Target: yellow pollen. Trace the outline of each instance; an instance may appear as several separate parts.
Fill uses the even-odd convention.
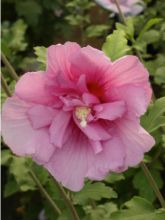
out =
[[[76,118],[80,120],[80,123],[81,127],[86,127],[87,123],[87,118],[91,111],[92,110],[88,107],[83,106],[81,107],[76,107],[75,112],[75,116],[78,117]]]

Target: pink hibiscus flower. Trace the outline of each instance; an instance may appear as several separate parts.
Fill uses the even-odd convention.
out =
[[[145,152],[149,151],[154,144],[154,140],[140,125],[139,117],[144,114],[151,98],[151,90],[148,78],[148,72],[140,62],[136,56],[125,56],[112,63],[103,52],[89,46],[81,48],[77,43],[68,42],[63,45],[58,44],[49,47],[47,51],[47,67],[46,72],[33,72],[27,73],[21,77],[16,86],[13,97],[7,99],[3,107],[2,118],[2,131],[4,140],[15,154],[21,156],[31,156],[37,163],[41,164],[60,182],[66,187],[74,191],[80,190],[83,186],[84,178],[88,178],[92,180],[102,180],[110,171],[117,172],[121,172],[125,170],[130,166],[135,166],[142,160]]]
[[[136,15],[142,12],[144,8],[144,3],[140,0],[118,0],[120,4],[121,9],[124,14],[127,14]],[[118,13],[118,9],[117,8],[114,0],[96,0],[94,1],[103,7],[103,8],[107,9],[116,13]],[[140,3],[142,4],[137,4]]]

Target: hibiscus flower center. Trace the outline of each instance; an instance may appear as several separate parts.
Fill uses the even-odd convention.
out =
[[[94,95],[100,98],[101,97],[102,97],[104,92],[103,91],[103,90],[99,84],[97,83],[88,83],[87,86],[89,91]]]
[[[87,118],[91,111],[92,110],[88,107],[84,106],[80,107],[76,107],[75,110],[75,116],[76,116],[79,121],[80,119],[80,123],[81,127],[86,127],[87,123]]]

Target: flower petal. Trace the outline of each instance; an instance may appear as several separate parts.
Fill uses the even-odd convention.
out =
[[[62,148],[57,148],[51,159],[45,166],[54,177],[66,187],[73,191],[79,191],[83,186],[84,178],[86,174],[88,166],[87,158],[88,152],[88,144],[89,146],[87,139],[75,126],[70,124],[68,130],[70,130],[70,136],[68,140],[64,145]]]
[[[129,56],[125,56],[113,62],[110,73],[110,83],[115,86],[120,86],[128,84],[133,84],[137,85],[140,84],[142,85],[143,83],[146,84],[148,83],[149,76],[148,72],[143,65],[136,56],[128,55]]]
[[[120,172],[124,170],[125,169],[124,165],[125,155],[125,150],[123,145],[119,137],[115,136],[113,136],[110,140],[103,142],[102,143],[102,151],[94,156],[94,159],[93,156],[88,160],[91,161],[92,161],[88,170],[87,177],[94,180],[101,180],[106,176],[108,172],[112,171],[113,172]]]
[[[76,43],[70,42],[68,42],[63,45],[59,44],[50,46],[47,50],[47,73],[48,75],[53,77],[57,75],[58,74],[63,74],[61,75],[65,78],[63,79],[70,79],[72,78],[72,74],[70,70],[70,65],[69,58],[71,57],[80,50],[80,46]]]
[[[89,142],[93,149],[95,154],[100,153],[103,149],[103,147],[100,141],[97,141],[89,140]]]
[[[109,58],[101,51],[96,49],[89,46],[86,47],[82,48],[81,49],[81,50],[77,53],[73,55],[70,59],[71,65],[71,70],[74,75],[78,77],[83,74],[85,74],[87,82],[95,80],[96,81],[100,81],[98,80],[103,79],[103,75],[107,69],[108,67],[109,69],[110,62]]]
[[[149,151],[153,146],[155,143],[155,142],[152,136],[143,129],[140,125],[139,121],[137,120],[132,120],[122,119],[117,122],[116,134],[117,132],[119,137],[120,137],[123,144],[125,148],[126,155],[125,166],[134,166],[141,162],[143,160],[144,154],[144,153]]]
[[[86,127],[82,127],[80,124],[80,122],[74,115],[73,117],[76,124],[85,135],[90,139],[96,141],[106,140],[110,138],[111,137],[110,135],[102,125],[98,122],[93,122],[87,123],[87,126]]]
[[[126,86],[116,87],[118,88],[113,88],[109,94],[109,98],[112,100],[124,100],[128,113],[134,114],[132,115],[134,116],[140,116],[146,112],[148,104],[149,104],[151,100],[151,96],[152,92],[150,88],[151,87],[145,86],[141,86],[124,85]]]
[[[36,130],[32,127],[30,122],[27,116],[27,111],[34,105],[23,101],[16,97],[12,97],[7,99],[3,107],[2,114],[2,134],[5,142],[12,150],[16,155],[23,156],[34,156],[34,157],[39,163],[43,163],[48,161],[54,151],[55,147],[49,142],[49,135],[47,130],[45,129]]]
[[[39,104],[52,104],[54,97],[49,94],[47,90],[45,85],[46,77],[44,73],[42,72],[31,72],[24,74],[19,80],[16,85],[15,90],[15,95],[24,100],[29,102],[33,102]]]
[[[28,115],[34,129],[36,129],[44,127],[50,125],[54,117],[57,113],[57,110],[56,109],[52,109],[51,107],[40,105],[36,105],[29,109],[28,113],[27,111],[27,115]]]
[[[125,14],[129,14],[136,15],[140,13],[143,9],[144,7],[141,5],[139,5],[135,4],[142,1],[138,0],[125,0],[127,1],[120,2],[120,7],[123,13]],[[104,8],[108,10],[112,11],[116,13],[120,13],[119,12],[114,1],[108,0],[95,0],[96,4],[97,3]]]
[[[143,5],[135,4],[137,5],[132,5],[131,10],[131,14],[133,15],[137,15],[143,11],[144,9],[144,5]]]
[[[64,143],[66,132],[67,134],[67,128],[69,124],[71,117],[71,113],[69,112],[67,112],[60,110],[56,115],[54,118],[49,130],[50,132],[50,139],[51,143],[52,143],[57,147],[61,148]]]
[[[124,114],[125,110],[125,105],[124,101],[118,101],[114,102],[101,104],[94,106],[94,110],[96,110],[96,114],[95,114],[97,118],[109,120],[116,120],[114,119],[119,118]],[[97,109],[99,110],[97,113]]]
[[[87,106],[91,104],[95,104],[100,102],[98,98],[95,96],[89,93],[85,93],[82,95],[82,99],[83,101]]]

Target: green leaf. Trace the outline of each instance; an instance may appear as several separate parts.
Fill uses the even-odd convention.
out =
[[[27,45],[27,43],[25,41],[25,34],[27,27],[27,26],[24,21],[20,19],[21,20],[16,21],[12,27],[11,30],[13,36],[9,44],[10,45],[8,46],[14,50],[24,51],[26,49]]]
[[[123,209],[119,211],[112,213],[111,220],[163,220],[164,217],[165,219],[165,211],[160,209],[161,210],[155,210],[150,202],[140,197],[134,197],[129,201],[125,203],[125,207],[128,209]]]
[[[140,32],[138,37],[137,40],[140,40],[146,31],[147,31],[153,26],[156,24],[160,23],[162,20],[162,18],[153,18],[149,20],[144,26]]]
[[[4,196],[4,197],[8,197],[12,195],[20,190],[20,188],[15,179],[14,178],[10,178],[5,185]]]
[[[11,151],[7,149],[3,150],[1,152],[1,165],[7,165],[9,162],[9,160],[10,162],[13,156],[11,153]]]
[[[41,64],[40,67],[42,70],[45,70],[46,66],[46,54],[47,48],[46,48],[43,46],[38,46],[34,47],[34,52],[37,57],[37,61]]]
[[[156,72],[157,72],[158,69],[162,67],[165,67],[165,58],[164,54],[157,54],[157,58],[154,60],[146,62],[145,65],[149,71],[150,75],[152,75],[154,77]]]
[[[106,182],[110,183],[114,183],[118,181],[123,180],[125,179],[124,175],[120,173],[121,174],[117,173],[110,173],[105,179]]]
[[[109,28],[109,26],[107,25],[92,25],[88,27],[87,28],[85,32],[85,35],[89,38],[93,37],[97,37],[101,36],[106,33]]]
[[[143,36],[141,37],[140,41],[145,42],[147,43],[145,44],[149,44],[157,42],[160,40],[160,32],[156,30],[150,30],[146,32],[145,32]]]
[[[109,202],[111,203],[107,203],[99,205],[94,208],[90,206],[88,206],[84,208],[87,215],[86,216],[85,220],[101,220],[101,219],[105,220],[109,220],[112,218],[110,218],[113,212],[117,211],[117,205],[115,203]]]
[[[164,84],[165,86],[165,66],[161,66],[163,67],[158,68],[155,73],[154,78],[155,83],[159,85]]]
[[[11,26],[9,22],[3,22],[2,25],[2,49],[4,52],[9,58],[13,56],[13,54],[14,54],[21,51],[25,51],[26,47],[27,47],[27,43],[25,41],[25,36],[27,28],[27,25],[21,18],[14,23]]]
[[[83,204],[87,202],[88,202],[89,199],[92,199],[97,201],[103,198],[116,198],[117,196],[116,192],[110,187],[106,186],[104,183],[98,182],[100,183],[87,183],[81,191],[76,193],[73,198],[75,203],[78,204]]]
[[[145,178],[144,174],[141,170],[134,175],[133,184],[135,188],[139,190],[139,195],[142,196],[148,200],[152,202],[156,199],[156,198],[155,194],[153,190],[150,186],[147,179]],[[154,169],[150,169],[150,171],[158,186],[160,189],[163,185],[163,181],[162,179],[159,171]]]
[[[127,44],[127,40],[125,36],[125,34],[123,30],[115,30],[113,33],[106,38],[106,42],[103,45],[102,49],[109,58],[113,61],[127,54],[130,49],[130,48]]]
[[[10,174],[12,174],[15,178],[16,181],[19,186],[21,191],[35,190],[35,184],[30,175],[29,174],[29,167],[26,165],[32,162],[31,161],[30,159],[25,158],[13,157],[13,159],[10,165],[9,170]],[[27,161],[29,160],[29,162]]]
[[[59,216],[57,220],[65,220],[72,219],[72,218],[71,214],[69,210],[63,210],[61,215]],[[54,220],[54,218],[51,219]]]
[[[116,29],[119,30],[123,30],[125,33],[128,39],[130,40],[134,39],[134,25],[132,17],[130,17],[126,19],[126,25],[120,23],[116,23]]]
[[[148,130],[146,131],[152,132],[159,128],[160,127],[164,125],[164,120],[165,120],[163,115],[165,112],[165,97],[163,97],[161,98],[156,100],[154,104],[150,107],[148,112],[143,116],[142,115],[141,122],[142,126],[146,129]]]

